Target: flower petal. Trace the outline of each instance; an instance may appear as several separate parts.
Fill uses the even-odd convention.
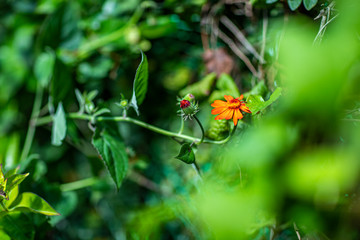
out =
[[[226,109],[226,110],[216,117],[215,116],[215,120],[224,119],[231,119],[233,114],[233,110],[229,109]]]
[[[240,110],[241,110],[248,113],[252,113],[248,107],[243,103],[242,105],[241,103]]]
[[[214,103],[211,104],[212,107],[226,107],[227,106],[227,102],[220,100],[215,100]]]
[[[235,118],[238,119],[242,119],[243,118],[243,114],[241,113],[239,109],[236,109],[234,112],[233,120],[235,125],[236,125],[235,122]],[[237,123],[237,120],[236,121]]]
[[[244,96],[241,94],[240,97],[236,98],[239,100],[242,100]]]
[[[212,109],[211,114],[215,115],[219,114],[223,112],[228,108],[226,107],[219,107]]]
[[[227,101],[228,102],[229,102],[234,99],[232,96],[228,95],[224,95],[224,97]]]

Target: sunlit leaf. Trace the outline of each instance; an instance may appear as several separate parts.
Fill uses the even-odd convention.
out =
[[[63,108],[62,103],[59,103],[56,113],[53,117],[52,135],[51,139],[52,144],[56,146],[60,146],[62,144],[62,140],[65,138],[66,134],[66,120],[65,113]]]
[[[302,1],[303,0],[288,0],[288,3],[291,10],[294,11],[299,7]]]
[[[15,187],[19,185],[29,174],[30,173],[25,173],[27,174],[15,174],[11,176],[7,179],[6,187],[6,191],[9,192]]]
[[[33,212],[38,213],[49,216],[59,215],[59,213],[50,206],[44,199],[33,193],[29,192],[25,192],[21,194],[20,194],[10,207],[9,210],[12,211],[17,210],[15,209],[25,208]]]
[[[142,57],[142,59],[137,69],[133,85],[133,94],[130,103],[137,113],[139,116],[139,112],[138,107],[144,100],[146,95],[148,83],[148,63],[146,55],[142,52],[141,51]]]
[[[190,144],[188,143],[184,143],[181,147],[179,154],[174,158],[176,158],[188,164],[191,164],[195,162],[195,155],[193,150]]]
[[[97,127],[94,135],[92,141],[93,146],[95,147],[108,170],[117,188],[119,189],[124,178],[125,178],[128,168],[128,157],[126,153],[125,145],[119,135],[116,131],[105,126],[106,127]]]

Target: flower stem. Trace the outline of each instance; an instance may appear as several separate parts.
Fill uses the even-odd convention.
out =
[[[202,136],[200,140],[197,145],[199,145],[204,141],[205,133],[204,129],[201,123],[198,118],[194,115],[195,120],[196,120],[200,127],[201,128]]]
[[[201,142],[201,139],[178,133],[176,133],[166,130],[160,128],[144,122],[128,117],[116,116],[118,117],[103,117],[99,116],[101,117],[96,117],[95,120],[99,122],[105,121],[124,122],[129,122],[133,124],[137,125],[152,131],[166,136],[179,138],[191,141]],[[91,121],[94,118],[90,115],[88,115],[80,113],[69,113],[68,115],[67,113],[67,118],[83,120]],[[216,141],[208,139],[203,139],[202,143],[219,144],[223,144],[227,142],[233,134],[235,130],[235,128],[234,128],[227,138],[224,139],[219,141]],[[36,126],[44,125],[52,122],[52,120],[51,116],[48,116],[40,118],[36,121]]]

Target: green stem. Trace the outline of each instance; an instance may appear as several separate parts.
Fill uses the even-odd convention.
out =
[[[199,125],[201,129],[202,135],[201,140],[196,144],[199,145],[204,141],[205,133],[204,129],[201,123],[198,118],[194,115],[195,120],[196,120]]]
[[[182,134],[182,133],[184,129],[184,120],[182,116],[181,119],[181,123],[180,128],[178,134]]]
[[[62,184],[60,186],[61,191],[65,192],[68,191],[72,191],[81,189],[87,187],[91,186],[97,183],[98,179],[93,177],[89,178],[88,178],[73,182]]]
[[[44,90],[42,86],[38,83],[37,82],[37,87],[36,94],[29,124],[22,153],[21,152],[20,163],[24,162],[27,157],[28,157],[35,133],[35,131],[37,124],[38,116],[40,111],[43,93]],[[50,120],[52,120],[50,115]]]
[[[192,137],[190,136],[165,130],[144,122],[128,117],[124,117],[120,116],[116,117],[101,117],[101,116],[96,118],[96,121],[100,122],[104,121],[127,122],[137,125],[152,131],[166,136],[179,138],[191,141],[201,142],[201,139]],[[83,120],[91,121],[93,119],[91,115],[89,115],[78,113],[68,113],[67,118]],[[217,144],[223,144],[227,142],[233,134],[235,131],[236,127],[234,127],[232,131],[227,138],[223,139],[224,140],[217,141],[206,139],[205,138],[202,142],[204,143]],[[45,116],[47,117],[39,118],[36,122],[38,126],[47,124],[52,122],[52,118],[49,116]]]

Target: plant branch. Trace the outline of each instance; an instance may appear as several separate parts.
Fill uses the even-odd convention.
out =
[[[118,117],[100,117],[95,117],[95,121],[101,122],[104,121],[127,122],[137,125],[152,131],[166,136],[179,138],[191,141],[201,142],[201,139],[178,133],[176,133],[166,130],[160,128],[144,122],[128,117],[116,116]],[[91,121],[93,118],[91,115],[82,114],[78,113],[69,113],[68,115],[67,113],[67,118],[83,120]],[[203,140],[203,143],[218,144],[222,144],[226,143],[230,139],[234,132],[236,127],[235,127],[228,137],[222,140],[218,141],[217,141],[206,139]],[[48,116],[40,118],[36,121],[36,126],[44,125],[52,122],[52,120],[51,116]]]
[[[33,107],[26,136],[22,153],[21,152],[20,163],[24,162],[25,160],[28,156],[34,138],[36,126],[37,126],[37,122],[39,114],[41,107],[42,98],[44,89],[43,88],[38,82],[37,86],[35,98]],[[52,120],[51,116],[49,116],[51,120]]]

